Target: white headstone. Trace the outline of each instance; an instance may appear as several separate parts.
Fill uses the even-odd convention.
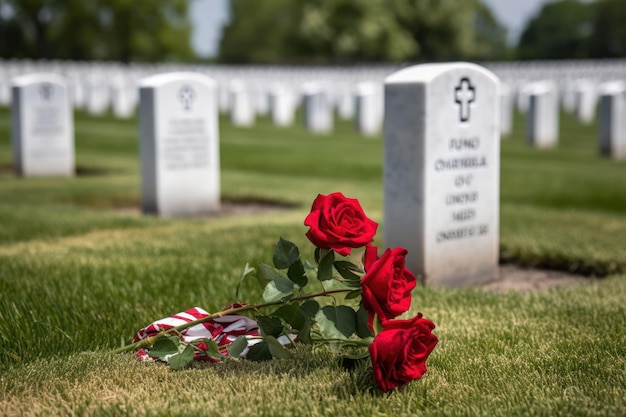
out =
[[[353,118],[355,113],[355,104],[354,95],[352,89],[345,87],[339,91],[336,104],[338,116],[343,120],[349,120]]]
[[[223,82],[218,85],[218,101],[219,111],[222,113],[228,113],[230,108],[230,96],[229,83]]]
[[[29,176],[73,176],[75,171],[74,127],[67,80],[59,75],[39,73],[20,76],[13,79],[12,92],[11,120],[12,124],[12,142],[15,170],[18,175]]]
[[[180,72],[156,75],[142,80],[140,91],[140,104],[139,108],[142,187],[142,210],[146,213],[153,213],[165,217],[190,216],[210,213],[219,209],[220,197],[218,114],[215,83],[212,79],[201,74]]]
[[[579,122],[585,124],[589,124],[593,122],[595,115],[597,103],[597,98],[598,98],[595,84],[593,82],[586,80],[581,80],[576,83],[575,91],[576,97],[576,116]]]
[[[294,94],[289,88],[280,84],[272,86],[270,90],[270,100],[271,116],[274,124],[283,127],[292,125],[294,120],[296,101]]]
[[[10,90],[10,80],[7,75],[0,71],[0,106],[8,106],[11,100],[10,98],[11,94]]]
[[[135,105],[132,95],[133,97],[135,87],[129,81],[122,77],[118,77],[112,81],[111,90],[111,96],[112,112],[115,117],[124,119],[132,117],[135,111]]]
[[[236,126],[245,127],[252,126],[255,121],[255,110],[252,101],[252,97],[247,86],[243,81],[237,80],[232,80],[230,83],[230,119],[232,124]]]
[[[600,98],[599,142],[600,154],[617,160],[626,159],[626,86],[620,82],[604,86]]]
[[[355,93],[355,107],[356,111],[355,124],[357,132],[363,135],[370,136],[374,136],[378,134],[382,126],[382,113],[381,98],[382,92],[378,83],[370,82],[358,83]]]
[[[499,201],[500,173],[499,81],[491,72],[477,65],[466,63],[448,63],[419,65],[400,70],[385,79],[384,164],[384,247],[403,247],[408,250],[407,267],[430,284],[454,286],[471,285],[494,280],[498,275],[499,243]]]
[[[565,112],[572,113],[576,110],[576,98],[575,83],[571,82],[566,82],[563,86],[561,90],[561,101],[562,107]]]
[[[108,111],[110,102],[110,91],[109,86],[106,80],[97,75],[92,75],[89,80],[86,92],[86,109],[89,114],[99,116],[104,114]]]
[[[529,83],[523,82],[518,86],[516,100],[517,108],[520,113],[524,114],[528,111],[529,105]]]
[[[309,132],[323,134],[331,132],[333,128],[333,107],[328,94],[325,90],[322,84],[315,82],[308,82],[303,88],[303,110],[305,127]]]
[[[254,103],[255,113],[260,116],[264,116],[268,114],[270,109],[270,97],[266,86],[261,82],[257,82],[253,89]]]
[[[556,146],[558,142],[559,130],[559,106],[556,88],[553,82],[543,81],[533,83],[528,89],[529,93],[530,103],[527,115],[527,141],[532,147],[539,148],[550,148]]]
[[[514,108],[513,93],[509,85],[505,84],[501,84],[500,97],[500,127],[501,137],[508,137],[512,133],[513,119]]]

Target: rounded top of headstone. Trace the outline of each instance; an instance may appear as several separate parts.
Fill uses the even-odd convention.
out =
[[[381,88],[380,84],[373,81],[364,81],[357,84],[356,89],[357,93],[362,94],[377,94]]]
[[[166,73],[158,74],[147,77],[141,80],[140,87],[159,87],[174,82],[189,81],[193,81],[206,84],[210,86],[215,86],[215,81],[211,78],[198,72],[170,72]]]
[[[535,81],[530,83],[525,86],[525,91],[529,94],[538,94],[551,93],[557,91],[557,86],[553,81],[549,80],[543,80],[539,81]]]
[[[324,83],[321,81],[307,81],[309,82],[305,82],[302,86],[302,89],[303,93],[308,94],[315,94],[324,92]]]
[[[465,62],[453,62],[451,63],[444,63],[422,64],[407,67],[393,73],[385,78],[385,84],[396,83],[401,84],[421,82],[428,82],[449,71],[456,70],[469,70],[476,73],[480,73],[489,78],[493,79],[494,82],[499,82],[494,73],[479,65]]]
[[[32,74],[27,74],[13,77],[11,81],[13,86],[24,86],[36,83],[52,83],[66,85],[68,82],[67,78],[59,74],[53,73],[30,73]]]
[[[603,83],[599,86],[599,92],[602,94],[609,94],[623,93],[626,89],[626,83],[621,80],[614,80]]]

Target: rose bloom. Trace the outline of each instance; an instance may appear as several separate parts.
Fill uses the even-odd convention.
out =
[[[421,378],[426,371],[426,360],[438,342],[438,338],[431,332],[435,327],[433,322],[422,317],[421,313],[410,320],[393,320],[386,323],[383,330],[377,334],[369,348],[373,369],[373,375],[377,384],[382,391],[387,392],[400,387],[413,380]]]
[[[315,246],[325,249],[331,249],[343,256],[348,256],[353,248],[360,248],[372,242],[377,229],[378,224],[367,217],[356,199],[347,198],[341,193],[337,192],[325,196],[321,194],[314,200],[311,211],[304,222],[311,229],[305,234]]]
[[[372,329],[374,315],[378,316],[379,320],[383,323],[400,315],[408,310],[411,304],[411,291],[416,287],[416,278],[405,266],[406,249],[402,248],[387,249],[380,258],[377,258],[377,250],[375,246],[368,245],[365,250],[364,265],[366,273],[361,280],[363,305],[369,314],[369,324]]]

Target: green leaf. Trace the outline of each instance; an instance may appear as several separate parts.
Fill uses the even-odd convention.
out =
[[[315,269],[315,267],[308,261],[304,261],[304,263],[303,264],[306,269],[311,270]]]
[[[340,332],[346,337],[349,337],[356,332],[356,312],[351,307],[344,305],[340,305],[334,308],[335,318],[335,325]],[[327,306],[331,308],[325,308],[325,314],[330,314],[332,318],[332,311],[333,307]]]
[[[167,355],[178,354],[179,338],[175,336],[176,342],[171,339],[173,338],[164,338],[158,339],[148,353],[150,357],[162,359]]]
[[[361,289],[357,289],[359,290],[354,290],[348,293],[345,297],[346,300],[356,298],[361,295],[362,291]]]
[[[296,284],[301,288],[305,287],[308,282],[302,262],[299,259],[289,266],[287,274],[288,278]]]
[[[319,264],[322,254],[322,249],[318,247],[316,247],[314,253],[314,258],[316,263]]]
[[[214,340],[210,339],[205,339],[201,340],[206,344],[208,349],[205,353],[210,357],[217,360],[221,360],[225,357],[224,356],[219,350],[219,348]]]
[[[272,359],[272,354],[270,353],[269,346],[266,340],[264,340],[258,343],[257,343],[250,348],[246,357],[249,360],[257,362],[264,361]]]
[[[230,357],[233,358],[238,359],[243,351],[244,351],[248,344],[248,339],[244,336],[240,336],[227,346],[227,350]]]
[[[261,288],[265,288],[268,284],[281,275],[271,266],[266,264],[259,264],[256,269],[256,275],[260,285],[261,285]]]
[[[356,330],[356,312],[348,306],[341,305],[336,307],[332,306],[325,306],[316,314],[315,319],[324,337],[329,339],[336,338],[349,338]]]
[[[280,317],[283,320],[289,325],[295,329],[299,330],[302,329],[306,322],[306,318],[301,311],[297,303],[293,303],[282,306],[272,313],[272,316]]]
[[[282,322],[279,317],[267,316],[257,316],[257,322],[259,326],[262,331],[264,336],[273,336],[277,337],[281,335],[283,331],[284,327]]]
[[[320,308],[320,306],[318,302],[314,300],[307,300],[307,301],[303,303],[300,307],[300,311],[307,317],[314,317],[318,312]]]
[[[187,345],[183,351],[175,355],[169,357],[168,363],[172,369],[176,370],[181,369],[189,365],[193,361],[194,357],[194,350],[191,345]]]
[[[289,268],[293,263],[299,260],[300,256],[299,251],[296,245],[289,241],[285,240],[281,237],[277,243],[274,250],[273,261],[276,268],[281,269]]]
[[[383,330],[383,327],[381,322],[377,314],[374,314],[373,320],[373,324],[374,332],[375,335],[379,333]]]
[[[305,319],[304,324],[301,329],[297,332],[297,337],[299,342],[306,344],[312,344],[311,331],[311,324],[309,318]]]
[[[236,289],[236,298],[240,300],[240,295],[241,287],[245,278],[251,273],[255,271],[255,269],[256,268],[250,267],[248,263],[246,263],[245,267]]]
[[[278,276],[269,283],[266,286],[263,293],[263,298],[265,302],[272,302],[282,300],[286,300],[292,296],[293,296],[294,287],[294,283],[286,278]]]
[[[268,345],[270,353],[273,358],[280,359],[292,359],[292,354],[282,345],[280,343],[276,338],[268,335],[265,339]]]
[[[331,250],[322,258],[319,264],[318,273],[317,277],[320,281],[324,281],[332,279],[333,273],[333,265],[335,258],[334,251]]]
[[[341,282],[344,285],[351,288],[361,288],[361,286],[360,281],[346,280],[345,280]]]
[[[359,365],[363,363],[365,359],[369,358],[369,353],[366,349],[365,351],[357,354],[345,354],[341,356],[339,360],[342,367],[347,370],[352,370],[356,369]]]
[[[337,271],[343,278],[347,280],[360,282],[361,277],[353,272],[361,272],[357,266],[350,262],[346,261],[334,261],[334,266]]]
[[[367,311],[364,307],[362,302],[356,314],[356,334],[361,338],[373,337],[373,335],[368,326],[368,320],[369,316]]]
[[[335,266],[339,265],[339,267],[358,273],[364,273],[364,271],[357,265],[349,261],[341,260],[339,260],[335,262]]]

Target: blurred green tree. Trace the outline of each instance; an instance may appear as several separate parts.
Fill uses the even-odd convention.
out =
[[[513,50],[507,43],[507,29],[499,23],[489,7],[482,3],[479,3],[474,14],[474,44],[473,51],[469,57],[474,60],[498,60],[511,59],[513,54]]]
[[[622,0],[601,0],[594,3],[595,13],[593,24],[593,29],[589,41],[589,57],[596,58],[611,58],[626,57],[626,1]]]
[[[498,59],[506,54],[505,30],[498,23],[487,7],[477,0],[358,0],[231,0],[231,23],[225,27],[220,46],[220,61],[234,63],[331,63],[463,59]]]
[[[589,57],[589,38],[593,30],[594,3],[582,3],[577,0],[561,0],[545,4],[539,13],[529,21],[520,38],[517,53],[519,59],[582,59]]]
[[[298,24],[301,20],[302,8],[302,2],[289,0],[231,0],[231,21],[224,29],[221,40],[220,57],[221,61],[232,63],[274,63],[279,62],[283,59],[294,60],[297,55],[298,46],[298,39],[294,37],[298,30]]]
[[[5,17],[0,20],[3,47],[1,51],[4,58],[19,57],[64,59],[140,61],[189,60],[195,57],[190,42],[191,25],[188,16],[188,0],[4,0]]]

